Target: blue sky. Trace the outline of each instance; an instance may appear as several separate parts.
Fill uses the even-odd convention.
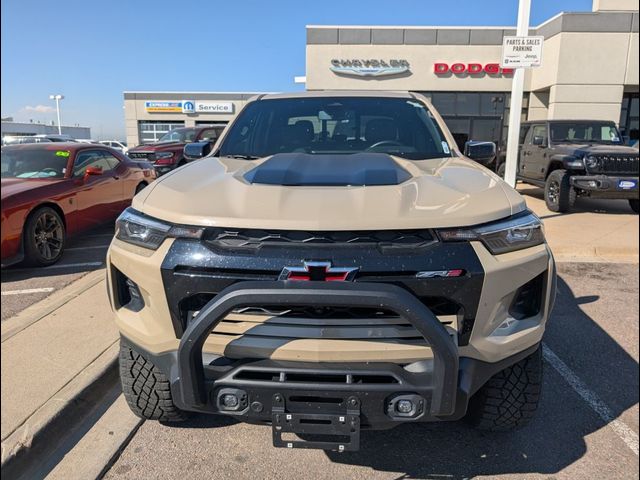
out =
[[[516,25],[517,0],[325,0],[318,2],[283,0],[260,1],[116,0],[98,2],[90,0],[1,0],[1,114],[22,121],[50,122],[56,116],[48,94],[61,93],[67,97],[61,102],[62,124],[90,125],[93,138],[124,137],[124,128],[122,92],[126,90],[179,91],[285,91],[303,88],[293,83],[293,76],[305,74],[305,24],[454,26],[461,25]],[[531,24],[536,26],[561,11],[591,11],[592,0],[532,0]]]

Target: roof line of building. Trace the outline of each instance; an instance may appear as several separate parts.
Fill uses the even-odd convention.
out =
[[[158,94],[156,93],[171,94],[175,93],[184,94],[244,94],[242,95],[253,94],[274,93],[276,92],[266,92],[262,91],[258,92],[248,91],[250,92],[230,91],[152,91],[144,90],[140,91],[136,90],[126,90],[122,93],[145,94]]]
[[[515,26],[476,26],[472,25],[468,26],[432,26],[426,25],[422,26],[414,25],[399,25],[395,26],[385,25],[306,25],[305,28],[322,29],[333,29],[337,28],[354,29],[437,29],[441,30],[448,29],[454,30],[459,29],[469,30],[470,29],[484,29],[488,30],[493,29],[515,29]]]

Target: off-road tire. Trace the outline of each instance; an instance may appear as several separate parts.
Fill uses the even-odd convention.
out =
[[[188,413],[177,408],[173,402],[168,379],[155,365],[138,352],[129,346],[120,342],[119,366],[122,389],[126,400],[133,413],[144,419],[172,422],[182,421],[188,419]]]
[[[544,195],[546,206],[550,211],[564,213],[569,211],[575,203],[577,194],[575,189],[570,185],[570,175],[564,170],[554,170],[549,175],[545,184]]]
[[[25,224],[23,231],[23,243],[25,258],[24,262],[26,265],[41,266],[46,266],[51,265],[59,261],[63,254],[66,242],[66,230],[63,220],[57,211],[50,207],[45,206],[37,209],[30,214]],[[50,255],[43,253],[38,245],[36,238],[44,226],[51,222],[55,222],[56,226],[56,235],[59,251],[49,251]]]
[[[470,400],[466,420],[477,429],[496,431],[507,431],[522,427],[529,423],[534,415],[539,403],[543,373],[541,349],[539,348],[533,354],[493,376]]]
[[[636,199],[629,199],[629,204],[631,209],[637,214],[639,214],[640,212],[640,200]]]

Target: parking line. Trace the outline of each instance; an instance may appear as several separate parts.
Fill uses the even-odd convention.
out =
[[[554,368],[598,415],[601,419],[607,423],[621,440],[637,455],[639,454],[639,441],[638,434],[620,420],[616,419],[614,414],[604,402],[600,399],[596,393],[589,389],[585,383],[544,343],[542,346],[544,359]]]
[[[53,287],[48,287],[46,288],[41,288],[27,289],[7,291],[2,291],[1,294],[2,296],[9,295],[19,295],[23,294],[42,293],[46,293],[51,292],[55,290]]]
[[[109,244],[105,244],[107,245],[87,246],[83,247],[79,247],[65,248],[65,251],[74,251],[92,249],[105,249],[109,247]]]
[[[81,267],[93,267],[102,266],[104,262],[86,262],[82,263],[56,264],[45,267],[22,268],[18,268],[12,269],[6,271],[7,274],[13,273],[17,273],[34,271],[56,269],[72,268]]]
[[[89,266],[100,266],[104,263],[102,262],[83,262],[85,263],[80,263],[60,264],[56,264],[45,267],[43,269],[47,270],[51,269],[68,268],[82,267]]]

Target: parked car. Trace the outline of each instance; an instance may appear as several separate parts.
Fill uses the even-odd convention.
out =
[[[386,429],[403,423],[466,419],[476,427],[501,431],[523,426],[533,418],[542,388],[541,340],[553,305],[556,286],[555,266],[539,219],[527,209],[524,199],[494,173],[463,156],[440,116],[423,95],[410,93],[325,91],[266,95],[247,103],[209,155],[159,179],[153,187],[142,192],[116,222],[116,233],[107,255],[109,297],[121,335],[120,372],[125,397],[132,411],[143,418],[177,422],[192,412],[221,414],[239,420],[270,426],[275,447],[357,450],[361,429]],[[496,154],[494,143],[468,144],[468,154],[483,162]],[[197,142],[184,147],[192,158],[202,157],[207,146]]]
[[[2,223],[1,253],[2,267],[25,260],[34,265],[50,265],[59,260],[63,253],[67,237],[114,219],[130,204],[132,197],[155,179],[156,175],[152,166],[146,162],[136,162],[105,146],[80,143],[33,143],[35,144],[7,146],[1,149]]]
[[[15,145],[20,144],[43,143],[50,143],[51,139],[34,136],[6,136],[2,138],[2,145]]]
[[[200,126],[196,127],[179,128],[169,131],[156,142],[142,145],[129,149],[128,156],[133,159],[143,159],[153,163],[159,175],[165,174],[175,168],[185,164],[191,160],[185,156],[183,151],[186,144],[193,142],[205,142],[211,145],[215,142],[225,127],[219,126]]]
[[[128,151],[128,148],[125,142],[122,142],[114,140],[103,140],[98,143],[108,146],[117,150],[121,152],[126,155],[127,155]]]
[[[521,130],[517,174],[517,178],[524,182],[544,188],[544,197],[548,209],[555,212],[566,212],[570,210],[578,197],[589,197],[607,199],[626,199],[634,212],[639,213],[639,191],[638,184],[640,169],[638,150],[625,145],[615,123],[608,121],[586,120],[549,120],[523,123]],[[504,163],[497,172],[504,177]]]

